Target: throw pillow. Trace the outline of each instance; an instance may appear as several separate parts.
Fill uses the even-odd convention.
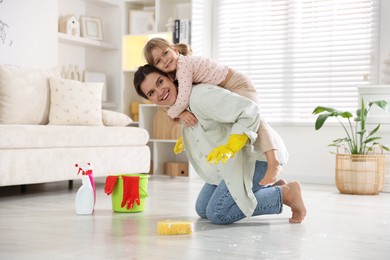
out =
[[[56,125],[88,125],[97,126],[102,125],[102,101],[101,103],[103,83],[79,82],[79,81],[57,78],[50,78],[50,87],[51,97],[49,119],[49,124]]]
[[[133,121],[130,117],[125,114],[118,112],[107,110],[102,110],[102,111],[103,124],[106,126],[126,126],[130,125]]]
[[[47,69],[36,69],[12,65],[6,65],[2,64],[0,67],[0,124],[48,124],[50,98],[49,93],[49,77],[58,77],[60,73],[57,68]]]

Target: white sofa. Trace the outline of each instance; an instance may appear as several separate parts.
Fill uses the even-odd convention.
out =
[[[45,70],[25,68],[9,65],[0,65],[0,186],[19,185],[78,179],[76,164],[90,162],[93,167],[94,177],[101,177],[112,174],[131,173],[149,173],[150,161],[150,151],[147,145],[149,137],[147,130],[128,126],[131,121],[126,115],[116,112],[101,109],[101,94],[102,86],[97,83],[83,83],[60,79],[58,71],[54,69]]]

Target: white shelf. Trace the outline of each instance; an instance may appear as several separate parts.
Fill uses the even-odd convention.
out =
[[[120,72],[121,64],[119,59],[121,48],[120,44],[122,36],[122,14],[123,0],[77,0],[73,1],[65,0],[58,0],[58,20],[69,14],[74,15],[78,20],[80,16],[86,16],[97,17],[103,20],[101,24],[104,35],[103,41],[78,36],[74,36],[61,32],[57,32],[58,52],[58,66],[66,68],[77,65],[81,71],[87,71],[105,73],[106,79],[107,101],[102,102],[102,108],[115,111],[122,112],[123,108],[122,103],[122,76]]]
[[[59,42],[69,43],[75,45],[90,47],[92,47],[104,50],[118,50],[119,48],[115,45],[110,43],[99,41],[88,39],[89,38],[77,37],[58,32],[58,36]]]
[[[129,85],[136,96],[132,82],[134,78],[133,74],[138,66],[144,64],[142,57],[142,48],[147,41],[152,37],[171,37],[173,33],[167,33],[165,25],[170,17],[174,19],[182,19],[186,18],[191,19],[191,8],[192,0],[123,0],[126,11],[126,15],[129,15],[128,10],[149,10],[154,9],[155,13],[155,27],[158,32],[154,34],[136,35],[130,35],[128,34],[122,35],[122,74],[124,78],[124,84],[127,88]],[[177,140],[157,139],[153,139],[153,129],[154,119],[159,107],[153,104],[140,104],[139,109],[139,127],[147,130],[150,137],[148,144],[151,151],[153,164],[152,168],[153,176],[169,177],[171,176],[165,175],[165,162],[189,162],[185,152],[176,155],[173,151]],[[189,178],[197,176],[191,166],[189,166]],[[134,96],[132,100],[128,98],[129,102],[135,101],[139,102],[140,97]],[[129,16],[125,19],[126,25],[125,29],[129,24]],[[129,45],[129,48],[124,47]]]
[[[169,176],[165,174],[165,162],[189,162],[185,152],[176,155],[173,151],[177,140],[165,139],[156,139],[150,138],[148,144],[152,152],[153,168],[153,174],[157,176]],[[158,111],[158,106],[151,104],[140,104],[139,108],[139,112],[140,120],[139,127],[146,129],[149,133],[152,138],[153,131],[153,125],[155,113]],[[189,170],[189,177],[194,177],[196,174],[192,171]]]
[[[83,0],[86,2],[92,3],[99,6],[104,7],[120,7],[120,1],[118,0]]]
[[[127,3],[134,4],[144,5],[151,4],[149,5],[155,4],[155,0],[125,0],[123,1]]]

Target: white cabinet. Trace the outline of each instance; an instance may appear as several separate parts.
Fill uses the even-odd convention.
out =
[[[139,108],[139,127],[146,129],[150,135],[149,146],[151,150],[152,165],[152,169],[153,175],[158,176],[163,176],[165,173],[165,162],[188,162],[188,159],[184,151],[177,155],[173,152],[173,150],[177,140],[173,140],[153,139],[153,131],[154,123],[153,125],[155,115],[159,108],[155,105],[151,104],[141,104]],[[191,167],[189,167],[189,177],[194,177],[195,173]]]
[[[157,37],[172,38],[173,32],[168,32],[166,25],[169,19],[188,19],[192,20],[192,0],[145,0],[143,1],[126,1],[124,13],[127,18],[124,25],[126,31],[122,41],[123,56],[122,61],[122,67],[124,75],[124,84],[127,88],[124,94],[125,107],[129,108],[131,102],[143,102],[143,100],[137,95],[133,85],[133,80],[134,72],[137,67],[145,64],[142,55],[142,49],[144,45],[150,38]],[[161,176],[165,174],[165,162],[188,162],[185,152],[178,155],[174,154],[173,150],[177,140],[173,140],[153,139],[153,129],[154,115],[158,110],[158,106],[147,104],[141,104],[139,108],[139,127],[144,128],[149,132],[151,138],[149,144],[152,154],[152,170],[154,175]],[[152,32],[146,31],[142,34],[131,34],[131,24],[138,21],[131,15],[135,15],[142,20],[139,16],[145,15],[145,21],[150,13],[154,13],[154,23]],[[193,176],[193,170],[189,170],[189,177]]]
[[[122,40],[122,53],[123,89],[122,97],[124,104],[124,111],[126,114],[130,114],[130,102],[142,102],[142,100],[136,93],[134,89],[133,82],[134,73],[137,67],[145,64],[142,53],[143,46],[150,38],[157,37],[162,37],[167,38],[167,35],[172,37],[173,33],[168,33],[166,25],[169,19],[192,19],[192,0],[128,0],[124,2],[123,15],[124,17],[123,22],[124,34]],[[149,28],[144,28],[144,34],[131,34],[131,30],[130,30],[132,23],[139,23],[139,27],[145,27],[145,23],[150,22],[148,18],[152,12],[152,19],[154,23],[152,30]]]
[[[93,18],[99,18],[101,21],[101,27],[103,36],[103,40],[93,40],[93,39],[70,35],[62,33],[58,33],[58,67],[63,71],[67,71],[70,66],[78,66],[81,71],[86,71],[104,73],[106,77],[107,98],[103,103],[103,107],[118,111],[124,111],[123,107],[122,94],[123,90],[122,85],[121,60],[121,41],[123,33],[122,20],[122,15],[123,3],[118,0],[58,0],[58,20],[68,15],[73,15],[80,21],[80,16],[85,16]]]
[[[192,19],[192,0],[127,0],[125,6],[126,12],[129,16],[130,11],[139,10],[145,11],[146,16],[147,18],[147,13],[154,13],[154,28],[144,28],[148,31],[144,33],[150,33],[163,32],[167,31],[166,25],[169,18],[176,19]],[[136,13],[137,18],[139,17],[138,21],[142,22],[142,18],[141,18],[139,13]],[[130,29],[130,25],[127,28],[126,34],[131,34]],[[132,24],[131,23],[131,16],[128,20],[128,25]]]

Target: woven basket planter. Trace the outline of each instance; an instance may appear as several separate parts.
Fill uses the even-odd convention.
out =
[[[336,186],[341,193],[350,194],[372,195],[377,194],[383,189],[386,164],[385,156],[382,151],[382,154],[370,154],[366,155],[356,154],[336,154]]]

